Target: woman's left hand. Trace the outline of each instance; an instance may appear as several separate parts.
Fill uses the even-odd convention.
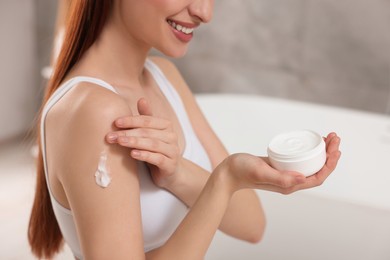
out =
[[[107,143],[116,143],[124,147],[132,148],[130,154],[132,158],[141,161],[146,162],[149,166],[154,183],[160,187],[165,187],[173,179],[176,172],[181,155],[179,150],[177,134],[173,131],[172,123],[168,120],[152,116],[151,108],[145,98],[141,98],[137,103],[139,115],[123,117],[118,119],[114,122],[115,126],[123,130],[108,133],[106,137]]]

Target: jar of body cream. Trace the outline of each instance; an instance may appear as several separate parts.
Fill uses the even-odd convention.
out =
[[[296,131],[285,133],[278,135],[272,139],[267,149],[270,162],[273,167],[278,170],[296,171],[308,176],[312,175],[319,171],[324,165],[326,161],[326,146],[322,137],[315,132],[308,130],[299,130],[301,131]]]

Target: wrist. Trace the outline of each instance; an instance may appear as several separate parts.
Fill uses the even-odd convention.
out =
[[[184,164],[185,163],[184,158],[180,157],[175,171],[170,177],[166,179],[163,186],[161,187],[169,191],[174,194],[176,189],[183,186],[186,182],[185,177],[186,179],[186,172]]]
[[[237,191],[239,190],[239,186],[237,183],[237,181],[231,173],[230,159],[229,157],[226,159],[214,170],[209,179],[209,182],[212,182],[214,186],[215,186],[220,189],[224,192],[231,196]]]

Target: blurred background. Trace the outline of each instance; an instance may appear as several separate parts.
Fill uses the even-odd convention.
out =
[[[246,93],[263,95],[339,106],[386,114],[390,114],[390,4],[388,0],[248,0],[244,1],[232,0],[216,1],[214,19],[210,25],[203,26],[197,31],[187,56],[174,61],[179,67],[193,91],[198,93],[213,92]],[[1,0],[1,47],[0,78],[2,82],[2,94],[0,98],[0,122],[12,122],[1,127],[0,140],[22,133],[31,125],[31,121],[38,106],[44,82],[40,74],[41,69],[49,65],[50,60],[58,1],[48,0]]]
[[[186,57],[174,61],[195,93],[236,93],[319,104],[352,110],[386,118],[390,116],[390,0],[216,0],[214,18],[211,24],[199,27]],[[2,219],[0,229],[1,241],[6,241],[8,234],[18,234],[18,238],[9,240],[9,244],[0,248],[0,259],[29,259],[25,231],[33,194],[34,164],[30,151],[33,140],[30,135],[46,81],[42,75],[42,70],[50,64],[58,4],[56,0],[0,0],[0,163],[0,215]],[[15,198],[15,187],[23,187],[23,194]],[[22,245],[20,252],[14,250]]]

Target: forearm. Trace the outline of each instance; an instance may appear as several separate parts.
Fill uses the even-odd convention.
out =
[[[241,190],[236,192],[231,199],[227,210],[222,221],[219,229],[225,233],[237,238],[253,243],[256,243],[260,241],[264,233],[266,222],[265,215],[258,197],[254,191],[249,189]]]
[[[258,242],[263,233],[265,224],[265,218],[259,199],[254,191],[249,189],[237,191],[233,196],[225,213],[219,228],[222,231],[234,237],[252,242]],[[184,202],[187,206],[192,207],[202,190],[210,176],[210,173],[190,161],[184,159],[180,164],[179,170],[183,173],[182,178],[168,189]]]
[[[231,198],[234,192],[227,180],[225,171],[217,169],[215,174],[210,177],[199,196],[191,208],[187,215],[173,234],[163,246],[146,254],[146,259],[182,259],[195,260],[203,259],[215,233],[218,228],[227,209]]]

